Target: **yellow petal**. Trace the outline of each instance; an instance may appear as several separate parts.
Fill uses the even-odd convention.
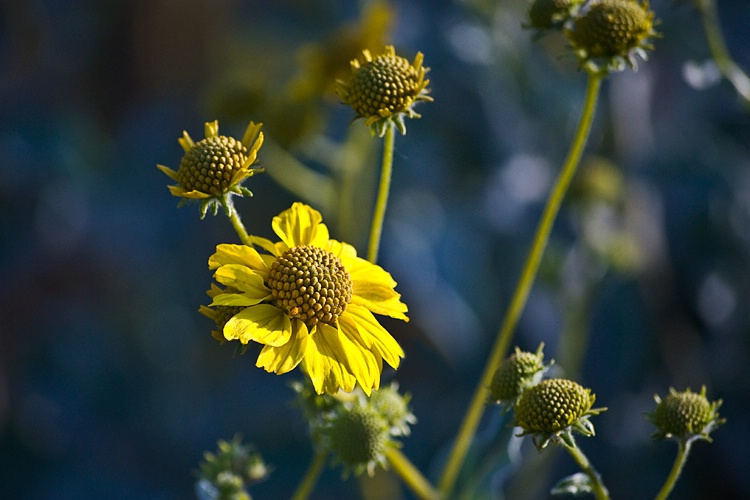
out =
[[[292,328],[290,319],[283,310],[269,304],[260,304],[248,307],[231,318],[224,327],[223,333],[227,340],[239,340],[244,344],[253,341],[266,345],[279,346],[286,344],[291,337]]]
[[[173,195],[191,199],[200,199],[211,198],[213,195],[201,192],[197,190],[187,191],[182,190],[182,192],[180,195],[176,195],[175,192],[170,189]],[[168,186],[169,189],[173,186]]]
[[[247,245],[229,244],[221,244],[216,247],[216,252],[209,259],[209,269],[215,269],[223,265],[230,264],[241,264],[251,268],[252,270],[267,272],[267,267],[260,254],[253,248]]]
[[[344,263],[351,278],[353,289],[352,303],[358,304],[366,307],[376,314],[380,314],[408,321],[408,317],[404,314],[408,311],[407,305],[400,301],[400,295],[394,289],[396,284],[391,275],[380,267],[360,258],[354,258]]]
[[[400,362],[400,358],[404,356],[404,352],[396,340],[391,336],[389,332],[382,327],[374,316],[364,307],[350,303],[340,318],[347,317],[353,320],[356,324],[358,332],[362,339],[362,343],[373,351],[378,353],[391,367],[397,368]]]
[[[170,168],[163,165],[157,164],[157,168],[167,175],[172,179],[178,182],[179,182],[178,173]]]
[[[357,256],[356,249],[352,245],[334,240],[329,240],[326,249],[334,255],[339,258],[348,270],[349,268],[348,264],[355,260]]]
[[[390,274],[381,267],[366,260],[358,257],[351,258],[353,259],[342,260],[353,282],[354,281],[368,281],[378,283],[394,289],[397,284]]]
[[[408,310],[407,306],[400,300],[400,295],[391,289],[371,282],[358,282],[353,282],[353,291],[351,303],[363,306],[375,313],[403,320],[408,322],[409,318],[405,314]]]
[[[335,394],[340,388],[349,393],[353,390],[357,381],[355,377],[339,358],[341,347],[337,345],[338,329],[330,328],[334,333],[325,336],[320,330],[321,323],[319,323],[314,333],[309,336],[307,350],[304,360],[305,368],[318,395],[324,392]]]
[[[249,154],[249,158],[253,158],[252,162],[263,143],[264,139],[263,133],[260,131],[263,123],[256,124],[250,121],[241,141],[244,146],[248,149]]]
[[[247,294],[225,293],[219,295],[214,298],[210,306],[228,306],[232,307],[234,306],[245,307],[258,304],[266,298],[254,296]]]
[[[322,334],[328,344],[334,351],[343,368],[355,377],[364,391],[369,396],[373,386],[379,385],[381,371],[377,367],[383,365],[377,362],[377,356],[354,338],[348,335],[339,327],[334,327],[320,322],[315,337],[319,338]]]
[[[219,128],[218,120],[215,120],[211,122],[205,122],[204,126],[205,138],[210,139],[218,136]]]
[[[301,320],[292,320],[292,335],[290,341],[282,346],[277,347],[269,345],[264,346],[260,353],[256,362],[256,366],[263,368],[267,371],[276,373],[280,375],[288,372],[294,369],[301,361],[304,358],[309,337],[306,325]]]
[[[215,321],[216,319],[216,311],[202,304],[199,308],[199,313],[200,313]]]
[[[169,185],[171,186],[167,186],[169,190],[172,195],[178,197],[182,197],[185,193],[186,192],[183,188],[178,185]]]
[[[240,168],[234,172],[230,181],[229,185],[234,186],[246,178],[253,176],[255,172],[246,168]]]
[[[242,292],[247,296],[249,300],[257,300],[257,303],[270,297],[271,293],[264,283],[264,277],[255,271],[244,265],[238,264],[226,264],[217,269],[214,276],[217,281],[229,287],[232,287]]]
[[[265,238],[251,235],[249,239],[252,244],[260,247],[272,254],[278,256],[276,245],[271,241]]]
[[[349,362],[351,369],[365,393],[369,396],[371,388],[378,389],[382,372],[382,357],[377,350],[371,350],[372,343],[366,346],[355,322],[351,317],[344,315],[339,317],[339,323],[340,329],[345,338],[356,346],[357,355],[350,354]]]
[[[183,131],[183,137],[179,138],[178,141],[181,146],[186,153],[190,151],[194,146],[194,142],[190,136],[187,131]]]
[[[286,210],[277,216],[273,218],[272,225],[273,230],[279,237],[289,248],[306,245],[312,245],[326,248],[329,235],[327,227],[322,222],[322,218],[321,213],[300,202],[295,202],[290,209]]]

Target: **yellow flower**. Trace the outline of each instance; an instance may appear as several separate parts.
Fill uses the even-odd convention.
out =
[[[406,133],[404,117],[417,118],[421,116],[413,110],[413,105],[419,101],[433,101],[427,88],[429,81],[424,79],[425,74],[429,69],[422,66],[423,54],[419,51],[411,64],[407,59],[396,55],[394,46],[386,46],[383,53],[374,58],[368,49],[362,50],[363,60],[355,59],[351,61],[352,74],[348,82],[337,80],[337,92],[342,101],[352,107],[358,116],[365,119],[365,125],[382,137],[390,124],[395,125],[402,134]]]
[[[329,232],[319,212],[302,203],[294,203],[291,208],[273,218],[272,228],[281,241],[275,242],[251,235],[250,242],[269,253],[262,253],[247,245],[221,244],[209,260],[209,268],[215,270],[215,279],[229,289],[213,294],[212,307],[243,307],[223,325],[223,338],[247,344],[252,341],[264,345],[255,364],[269,372],[284,374],[300,365],[309,376],[317,393],[335,394],[340,389],[350,393],[358,383],[367,394],[379,387],[384,361],[396,369],[404,354],[398,343],[378,322],[373,313],[386,315],[407,321],[407,308],[394,288],[396,283],[388,272],[356,255],[356,250],[349,244],[329,239]]]
[[[253,196],[247,188],[242,187],[240,183],[262,169],[254,165],[264,137],[260,129],[262,125],[250,122],[241,141],[218,134],[218,121],[205,122],[205,138],[196,144],[185,130],[178,140],[185,152],[177,172],[163,165],[156,166],[179,184],[168,187],[172,195],[182,198],[179,207],[191,200],[201,200],[201,219],[205,216],[207,209],[211,207],[215,216],[220,204],[230,216],[232,206],[229,200],[230,194]]]

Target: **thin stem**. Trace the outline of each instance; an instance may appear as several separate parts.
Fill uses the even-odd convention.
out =
[[[589,133],[603,76],[601,72],[589,71],[585,101],[580,120],[569,152],[561,171],[549,196],[522,273],[480,380],[475,391],[445,468],[440,484],[440,491],[447,497],[452,490],[472,440],[484,409],[493,374],[499,367],[507,351],[515,327],[525,306],[553,225],[566,192],[578,165]]]
[[[686,462],[691,447],[692,441],[690,440],[680,440],[679,443],[678,452],[672,469],[667,479],[656,497],[656,500],[665,500],[671,492],[675,484],[681,473],[683,467]]]
[[[368,249],[367,259],[372,263],[376,263],[379,249],[383,223],[389,195],[392,171],[394,143],[396,127],[391,122],[387,126],[384,141],[381,175],[376,203],[372,221]]]
[[[576,444],[571,435],[572,446],[561,440],[560,443],[572,457],[583,471],[590,479],[595,497],[599,500],[609,500],[609,494],[606,488],[602,482],[600,476],[588,459]]]
[[[398,473],[405,483],[418,498],[426,500],[433,500],[441,498],[440,494],[398,448],[393,447],[389,447],[386,452],[386,457],[396,473]]]
[[[308,498],[314,487],[321,473],[326,462],[327,454],[324,452],[317,452],[312,461],[302,481],[293,495],[291,500],[304,500]]]
[[[231,196],[226,196],[224,202],[229,213],[228,217],[232,225],[240,239],[243,244],[247,245],[251,245],[249,236],[245,228],[237,211],[234,206]]]
[[[715,0],[698,0],[697,2],[703,23],[709,48],[717,68],[732,85],[743,100],[745,105],[750,107],[750,77],[742,71],[732,58],[728,50],[720,27],[717,9]]]

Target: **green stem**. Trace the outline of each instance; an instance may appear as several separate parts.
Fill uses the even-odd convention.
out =
[[[734,61],[729,53],[720,27],[717,9],[715,0],[699,0],[697,2],[704,26],[709,47],[716,66],[722,74],[735,88],[737,92],[743,100],[746,106],[750,107],[750,79],[740,68]]]
[[[308,498],[314,487],[321,473],[326,462],[327,454],[324,452],[317,452],[312,461],[302,481],[293,495],[291,500],[304,500]]]
[[[389,447],[386,452],[386,457],[396,473],[398,473],[405,483],[418,498],[426,500],[434,500],[442,497],[429,482],[398,448],[393,447]]]
[[[373,216],[368,247],[367,260],[372,263],[376,263],[379,249],[383,223],[389,195],[392,171],[394,143],[396,127],[390,122],[387,127],[384,139],[384,143],[380,183]]]
[[[656,500],[665,500],[671,492],[675,484],[681,473],[683,467],[686,462],[691,447],[692,441],[688,440],[680,440],[679,443],[678,452],[672,469],[666,481],[656,497]]]
[[[499,367],[507,351],[515,327],[525,306],[553,225],[568,187],[579,163],[590,129],[601,84],[604,74],[589,70],[586,95],[580,121],[570,150],[561,171],[549,196],[518,284],[497,336],[489,358],[463,421],[447,463],[440,484],[440,491],[447,497],[452,490],[484,409],[493,374]]]
[[[606,488],[602,482],[600,476],[588,459],[576,444],[571,435],[572,446],[561,440],[560,443],[572,457],[583,471],[590,479],[595,497],[599,500],[609,500],[609,494]]]
[[[233,204],[233,202],[230,196],[226,196],[225,203],[228,209],[229,213],[229,219],[232,225],[240,239],[243,244],[247,245],[251,245],[249,236],[244,226],[238,213]]]

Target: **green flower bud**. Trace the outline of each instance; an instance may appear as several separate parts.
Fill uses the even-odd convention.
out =
[[[515,420],[514,424],[522,429],[522,435],[530,434],[534,435],[535,442],[540,449],[545,447],[553,437],[558,437],[568,442],[570,431],[574,430],[586,436],[594,436],[594,427],[588,420],[589,416],[598,414],[606,409],[592,409],[595,397],[589,389],[583,387],[575,382],[565,379],[547,379],[523,392],[515,407]],[[541,437],[541,441],[536,440]]]
[[[705,386],[703,386],[700,393],[693,393],[689,388],[682,392],[677,392],[674,388],[670,388],[670,392],[663,400],[655,394],[656,408],[645,416],[659,429],[652,438],[659,439],[674,437],[678,439],[687,439],[700,438],[710,441],[709,433],[725,421],[719,418],[718,409],[722,403],[721,399],[710,404],[705,395]]]
[[[218,449],[216,453],[206,452],[198,474],[197,491],[210,492],[212,497],[229,500],[246,500],[250,498],[246,490],[249,485],[266,479],[270,472],[259,453],[255,451],[252,445],[243,445],[239,436],[235,436],[230,442],[218,441]]]
[[[388,124],[394,124],[401,133],[405,134],[404,116],[417,119],[421,116],[412,109],[416,102],[433,100],[428,94],[427,86],[430,82],[423,77],[429,69],[422,66],[423,55],[419,52],[412,63],[396,54],[393,46],[386,46],[383,53],[375,57],[366,49],[362,51],[363,61],[356,59],[350,62],[352,73],[348,82],[337,81],[337,92],[342,101],[352,107],[359,117],[365,119],[365,125],[371,127],[372,132],[382,137]]]
[[[386,423],[390,428],[390,434],[394,436],[408,436],[410,433],[409,425],[416,423],[416,418],[409,409],[408,405],[410,398],[409,394],[403,396],[399,393],[397,383],[391,385],[372,392],[368,404]]]
[[[603,60],[605,69],[620,70],[626,64],[635,70],[636,64],[634,57],[636,53],[646,60],[645,49],[654,49],[647,39],[659,35],[653,30],[654,22],[654,14],[649,8],[647,1],[642,4],[635,0],[595,0],[575,20],[572,27],[566,30],[566,35],[577,53],[582,63],[595,65],[594,60]]]
[[[366,470],[371,477],[377,465],[385,466],[386,460],[384,453],[389,442],[388,425],[373,409],[356,405],[349,408],[342,405],[329,419],[323,431],[326,444],[334,456],[333,460],[343,466],[345,475],[352,471],[357,476]]]
[[[524,390],[538,383],[549,366],[543,363],[544,355],[542,351],[545,344],[541,343],[536,353],[522,351],[516,346],[515,353],[506,359],[494,374],[491,383],[489,400],[498,403],[510,403],[507,408],[515,402]]]

